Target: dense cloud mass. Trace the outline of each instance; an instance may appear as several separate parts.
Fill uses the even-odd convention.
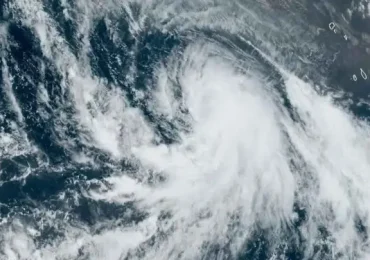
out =
[[[369,259],[370,170],[369,79],[370,62],[368,44],[369,0],[343,1],[340,5],[334,1],[206,0],[106,0],[11,0],[1,4],[0,27],[0,260],[67,260],[196,259]]]

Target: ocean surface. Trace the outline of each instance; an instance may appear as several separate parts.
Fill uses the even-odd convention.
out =
[[[0,0],[0,260],[198,260],[299,260],[370,259],[370,67],[370,0],[52,0]]]

